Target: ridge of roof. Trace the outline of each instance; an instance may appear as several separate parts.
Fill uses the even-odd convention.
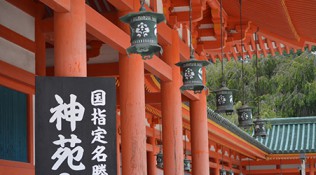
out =
[[[272,150],[267,147],[263,144],[258,141],[254,138],[231,122],[230,121],[219,114],[215,112],[211,109],[208,109],[207,112],[207,117],[211,120],[223,127],[235,134],[246,141],[247,142],[253,145],[263,151],[269,154],[272,153]]]
[[[273,125],[288,124],[297,124],[312,123],[316,123],[316,116],[311,116],[307,117],[296,117],[280,118],[276,118],[266,119],[266,121]]]

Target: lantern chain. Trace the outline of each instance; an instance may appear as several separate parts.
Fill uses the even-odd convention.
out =
[[[223,145],[221,145],[221,148],[222,158],[221,162],[222,166],[222,171],[224,171],[224,162],[223,159],[224,161],[223,153],[224,153],[223,149]]]
[[[161,121],[160,128],[160,142],[161,140],[160,147],[160,152],[162,152],[162,123]]]
[[[258,37],[257,32],[259,31],[259,27],[255,33],[255,37],[256,43],[255,41],[256,47],[256,82],[257,86],[256,90],[257,98],[257,110],[258,108],[257,114],[257,118],[259,118],[260,114],[260,107],[259,92],[259,80],[258,76],[259,78],[258,63],[258,50],[257,46],[258,42]]]
[[[241,44],[240,42],[241,47],[240,45],[241,49],[241,53],[242,69],[241,75],[242,81],[242,103],[245,104],[245,86],[244,71],[244,63],[243,48],[243,37],[242,22],[242,0],[240,0],[240,33],[241,37],[240,35],[241,39],[240,37]]]
[[[223,12],[223,7],[222,0],[220,0],[220,30],[221,36],[220,34],[221,41],[220,39],[221,53],[221,60],[222,58],[221,62],[222,78],[222,86],[225,86],[226,82],[225,81],[224,71],[223,58],[223,25],[222,27],[223,23],[223,19],[222,19],[223,17],[222,12],[223,14],[222,10]]]
[[[187,142],[186,144],[187,140],[186,129],[184,130],[185,134],[185,152],[184,150],[185,156],[185,160],[187,157],[186,150],[186,146]]]
[[[145,2],[145,0],[140,0],[140,6],[141,4],[140,11],[146,11],[145,6],[144,8]]]
[[[190,3],[189,6],[189,22],[190,38],[190,59],[193,59],[194,57],[194,50],[192,46],[192,0],[190,0],[189,3]]]

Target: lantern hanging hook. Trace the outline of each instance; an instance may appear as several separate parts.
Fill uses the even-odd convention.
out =
[[[194,59],[194,49],[192,45],[192,0],[190,0],[189,3],[190,3],[189,6],[189,22],[190,38],[190,59]]]
[[[140,0],[140,4],[141,6],[139,10],[140,11],[146,11],[146,8],[144,7],[145,3],[145,0]]]

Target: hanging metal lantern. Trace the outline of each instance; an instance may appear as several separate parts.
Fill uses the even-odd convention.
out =
[[[163,168],[163,153],[162,155],[161,150],[156,156],[157,167],[159,168]]]
[[[228,175],[234,175],[234,173],[231,169],[228,173]]]
[[[254,137],[260,137],[265,138],[267,135],[265,125],[266,121],[262,119],[259,118],[255,120],[254,123]]]
[[[191,170],[191,161],[189,159],[185,158],[184,161],[184,171],[186,171],[190,172]]]
[[[202,90],[206,89],[206,87],[203,83],[203,73],[202,69],[203,67],[208,65],[210,63],[207,61],[196,60],[191,54],[190,59],[190,60],[184,62],[180,62],[176,64],[178,66],[182,68],[183,82],[183,86],[180,88],[182,91],[187,90],[191,90],[195,92],[193,93],[201,93]]]
[[[222,169],[220,169],[220,175],[226,175],[226,170]]]
[[[252,116],[252,107],[249,107],[249,106],[245,104],[245,105],[241,106],[243,107],[237,109],[238,118],[239,126],[240,127],[244,128],[248,128],[252,126],[253,125]]]
[[[233,105],[233,91],[226,87],[225,83],[223,83],[221,88],[215,91],[212,91],[216,93],[216,102],[217,110],[216,108],[215,112],[220,113],[225,113],[229,115],[230,115],[234,112]]]
[[[142,5],[138,13],[130,13],[120,18],[121,21],[129,24],[130,26],[131,40],[131,46],[127,49],[127,53],[130,54],[139,54],[141,55],[143,59],[151,59],[155,53],[159,52],[162,53],[162,49],[159,44],[158,46],[157,39],[157,24],[165,20],[165,18],[163,14],[146,11],[145,7],[144,6],[144,0],[141,0],[141,5]]]

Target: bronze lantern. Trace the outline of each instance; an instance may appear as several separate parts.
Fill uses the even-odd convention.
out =
[[[159,168],[163,168],[163,155],[161,151],[156,155],[157,168],[158,167]]]
[[[244,128],[249,128],[253,125],[252,116],[252,107],[249,107],[249,106],[245,104],[246,105],[244,105],[240,108],[237,109],[238,119],[239,127]]]
[[[155,53],[159,52],[162,53],[162,49],[160,45],[158,45],[157,40],[157,24],[165,20],[165,18],[163,14],[146,11],[145,7],[144,6],[144,0],[141,0],[141,7],[139,11],[139,12],[134,13],[130,13],[120,18],[121,21],[130,24],[131,45],[127,50],[128,55],[129,54],[139,54],[141,55],[143,59],[151,59]]]
[[[258,118],[255,120],[254,121],[254,137],[260,137],[265,138],[267,135],[265,125],[266,121],[262,119]]]
[[[183,86],[180,88],[182,91],[187,90],[191,90],[195,92],[193,93],[201,93],[202,90],[206,89],[205,85],[203,83],[203,71],[202,69],[203,67],[208,65],[210,63],[207,61],[196,60],[192,54],[190,57],[190,60],[182,62],[177,63],[176,65],[182,68],[183,82]]]
[[[226,87],[225,83],[222,83],[222,87],[220,89],[213,91],[216,95],[216,104],[217,110],[216,108],[215,112],[220,113],[225,113],[229,115],[230,115],[234,112],[233,105],[233,90],[231,90],[227,87]]]
[[[184,171],[191,172],[191,161],[189,159],[185,158],[184,161]]]

